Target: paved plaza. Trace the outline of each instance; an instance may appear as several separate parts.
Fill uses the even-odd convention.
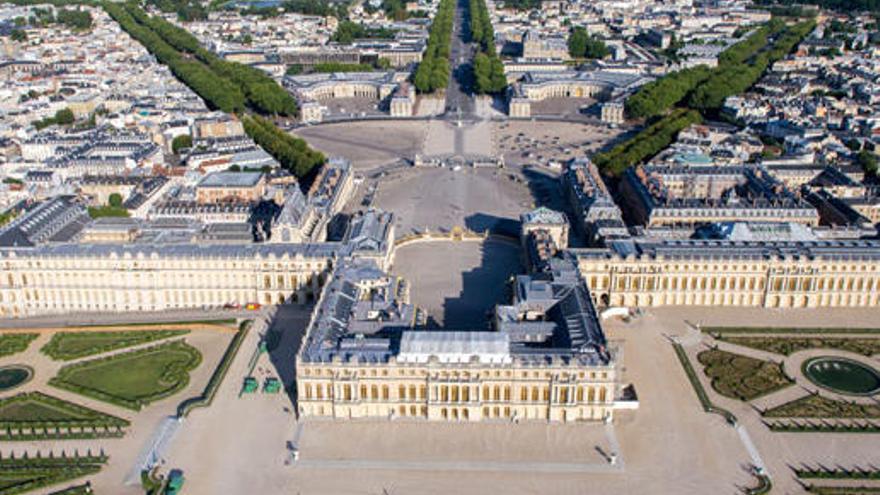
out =
[[[305,139],[312,146],[330,156],[343,157],[351,161],[356,169],[368,169],[392,162],[396,162],[402,158],[411,160],[415,155],[422,152],[427,122],[418,120],[402,121],[389,121],[381,120],[325,124],[300,128],[293,132]]]

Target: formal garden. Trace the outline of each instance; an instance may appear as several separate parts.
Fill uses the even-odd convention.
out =
[[[697,357],[699,362],[704,366],[704,373],[711,379],[712,387],[715,391],[724,396],[744,401],[749,401],[788,386],[794,383],[784,372],[781,365],[716,349],[711,349],[700,352]]]
[[[124,434],[123,428],[129,426],[129,421],[79,405],[39,392],[28,392],[6,398],[0,399],[0,441],[109,438],[120,437]]]
[[[187,334],[189,330],[145,330],[123,331],[68,331],[55,333],[47,344],[40,351],[55,360],[66,361],[94,355],[129,347]]]
[[[13,495],[27,492],[96,473],[100,470],[107,460],[105,455],[93,455],[89,453],[81,456],[74,452],[73,456],[68,454],[30,457],[26,456],[0,458],[0,495]]]
[[[0,357],[12,355],[26,350],[30,343],[38,337],[38,334],[34,333],[11,333],[9,334],[0,334]]]
[[[50,385],[133,410],[140,410],[143,406],[170,396],[186,387],[189,381],[189,372],[195,369],[201,362],[201,355],[198,350],[182,341],[178,340],[128,352],[76,363],[62,367],[56,376],[49,381]]]
[[[176,412],[183,417],[193,409],[210,405],[249,328],[249,321],[239,323],[235,319],[76,327],[20,333],[0,333],[0,357],[22,353],[0,365],[0,442],[7,446],[0,450],[0,495],[9,495],[49,489],[50,495],[79,495],[93,492],[88,480],[105,466],[107,459],[102,447],[115,448],[143,441],[132,434],[131,425],[140,416],[135,414],[115,415],[112,406],[104,407],[88,398],[134,411],[183,391],[190,382],[190,375],[202,362],[202,354],[226,345],[226,350],[204,388],[194,396],[182,398]],[[65,448],[65,441],[84,440],[95,446],[90,453]],[[101,449],[100,455],[93,455],[95,448]]]
[[[871,328],[702,327],[702,332],[711,336],[715,343],[713,347],[698,353],[695,359],[702,365],[705,376],[710,378],[713,390],[722,396],[746,402],[751,402],[773,394],[797,383],[799,388],[790,390],[786,396],[772,397],[761,406],[761,401],[752,403],[761,413],[763,422],[771,431],[793,433],[880,433],[880,404],[869,399],[880,391],[880,372],[870,364],[872,358],[880,354],[880,330]],[[852,358],[821,354],[822,350],[851,353]],[[821,352],[802,355],[796,353],[816,350]],[[767,353],[778,355],[778,359],[764,357]]]

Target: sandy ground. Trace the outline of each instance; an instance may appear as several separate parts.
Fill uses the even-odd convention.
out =
[[[384,210],[396,212],[397,235],[401,236],[416,230],[431,230],[450,229],[455,226],[464,226],[479,231],[500,226],[509,229],[511,222],[517,222],[521,213],[533,208],[534,200],[527,185],[511,180],[509,171],[497,169],[475,169],[467,167],[457,171],[447,168],[424,168],[407,169],[391,173],[381,179],[373,205]]]
[[[202,354],[203,361],[198,368],[190,373],[190,382],[184,390],[170,397],[154,403],[137,412],[49,386],[46,382],[64,365],[82,360],[87,360],[93,357],[65,362],[53,361],[38,350],[49,341],[54,330],[44,332],[22,353],[0,358],[0,366],[15,363],[26,363],[35,369],[35,377],[23,386],[1,393],[0,397],[12,396],[22,392],[38,391],[103,412],[127,419],[132,423],[125,436],[119,439],[69,440],[22,442],[0,442],[0,451],[5,456],[14,451],[20,454],[25,450],[33,454],[38,450],[45,453],[51,450],[57,455],[63,450],[71,453],[77,448],[82,455],[89,449],[96,454],[102,449],[110,457],[107,466],[94,477],[88,478],[94,485],[97,493],[138,494],[142,493],[138,486],[124,486],[125,481],[143,447],[163,418],[176,413],[177,405],[185,398],[198,395],[203,389],[223,354],[233,333],[208,330],[199,330],[183,336],[187,343],[197,348]],[[161,341],[110,352],[103,355],[123,352],[141,347],[147,347],[176,339],[167,339]],[[67,485],[60,485],[32,493],[49,493]]]
[[[401,276],[411,284],[411,301],[428,312],[430,318],[437,326],[475,330],[488,329],[487,313],[498,303],[509,303],[510,297],[507,283],[511,275],[522,272],[520,265],[520,248],[512,243],[490,240],[486,242],[471,241],[461,242],[444,241],[417,243],[403,246],[396,251],[392,273]]]
[[[411,159],[422,150],[425,136],[426,122],[422,121],[369,121],[332,124],[325,124],[297,129],[295,133],[305,139],[312,146],[331,156],[341,156],[351,161],[356,168],[367,169],[404,158]]]

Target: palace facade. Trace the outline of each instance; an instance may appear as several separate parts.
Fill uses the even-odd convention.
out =
[[[423,316],[409,301],[408,283],[383,271],[368,260],[347,261],[337,266],[318,303],[297,359],[298,413],[303,416],[342,418],[383,418],[406,417],[434,420],[472,421],[493,420],[591,421],[611,418],[618,392],[616,351],[607,347],[605,338],[588,292],[571,259],[556,258],[546,273],[517,276],[513,304],[496,307],[495,330],[446,331],[418,328]]]
[[[783,308],[849,307],[871,307],[880,303],[880,242],[863,240],[844,241],[760,242],[686,240],[655,243],[632,241],[612,242],[610,248],[573,250],[581,273],[597,303],[604,306],[650,307],[655,306],[729,306]]]

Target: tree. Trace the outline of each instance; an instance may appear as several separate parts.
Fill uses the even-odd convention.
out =
[[[121,194],[117,193],[111,193],[108,198],[108,203],[111,207],[118,208],[122,206],[123,200]]]
[[[856,156],[856,162],[864,171],[866,175],[872,175],[876,176],[878,172],[878,157],[871,152],[866,150],[861,150]]]
[[[25,31],[20,29],[16,29],[11,32],[10,36],[13,41],[20,42],[26,42],[27,40],[27,35]]]
[[[601,40],[594,38],[588,34],[584,27],[574,27],[569,36],[568,43],[569,54],[574,58],[579,58],[600,59],[606,57],[610,52],[606,45]]]
[[[586,50],[589,36],[583,27],[576,27],[571,32],[568,39],[568,48],[570,56],[574,58],[582,58]]]
[[[173,138],[172,143],[172,150],[174,154],[179,154],[180,150],[187,149],[192,147],[193,143],[192,137],[189,135],[180,135]]]
[[[74,113],[68,108],[67,108],[56,111],[54,118],[55,123],[61,125],[67,125],[72,124],[75,120]]]

